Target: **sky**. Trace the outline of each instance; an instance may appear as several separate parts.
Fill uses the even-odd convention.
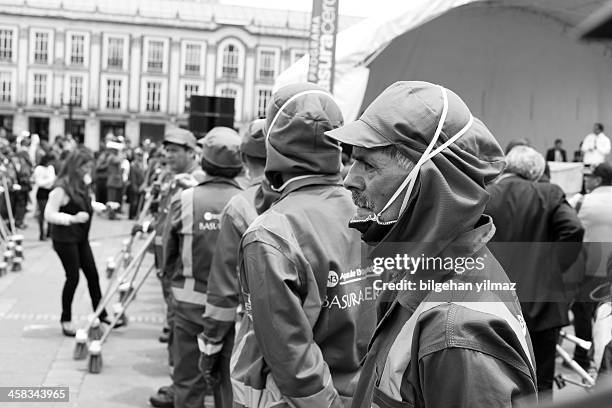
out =
[[[403,0],[339,0],[340,14],[365,17],[371,15],[374,11],[393,6],[393,4],[401,3]],[[266,8],[287,9],[302,11],[310,11],[312,7],[312,0],[220,0],[220,3],[227,4],[240,5],[253,7],[254,6]]]

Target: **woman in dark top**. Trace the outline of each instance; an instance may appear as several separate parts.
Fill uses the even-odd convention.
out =
[[[83,271],[87,282],[93,309],[95,310],[101,298],[101,293],[98,274],[93,255],[89,242],[89,233],[93,211],[90,193],[91,175],[94,164],[93,156],[88,150],[78,149],[68,156],[50,194],[45,211],[45,219],[50,224],[53,247],[62,262],[66,275],[66,279],[62,294],[62,309],[61,322],[64,335],[69,336],[74,336],[75,332],[71,322],[71,305],[79,281],[79,268]],[[99,317],[101,321],[108,323],[106,313],[104,310]]]

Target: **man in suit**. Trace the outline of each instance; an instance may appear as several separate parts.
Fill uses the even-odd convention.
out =
[[[561,327],[569,324],[568,307],[562,275],[577,258],[580,248],[579,244],[583,239],[584,230],[575,212],[567,202],[561,188],[554,184],[537,182],[544,173],[545,161],[541,154],[527,146],[517,146],[507,154],[504,174],[486,188],[491,197],[484,213],[491,216],[497,229],[491,241],[490,249],[513,281],[517,284],[517,293],[531,338],[535,356],[540,400],[551,397],[555,365],[556,345]]]
[[[556,139],[554,143],[554,147],[547,150],[546,157],[546,161],[567,162],[566,151],[562,147],[562,139]]]

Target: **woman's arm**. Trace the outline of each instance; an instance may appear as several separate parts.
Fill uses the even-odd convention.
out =
[[[56,187],[50,192],[47,204],[45,208],[44,217],[46,221],[52,224],[64,225],[68,225],[72,224],[73,215],[65,213],[59,211],[60,207],[66,205],[69,201],[69,197],[61,187]]]

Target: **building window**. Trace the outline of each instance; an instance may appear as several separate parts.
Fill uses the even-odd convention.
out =
[[[147,68],[148,72],[162,72],[163,66],[163,59],[164,43],[161,41],[150,41],[148,45],[148,53]]]
[[[77,107],[82,107],[83,87],[83,78],[79,76],[71,76],[70,79],[70,90],[69,88],[70,96],[70,105]]]
[[[239,69],[239,52],[238,48],[234,45],[229,44],[225,47],[223,51],[223,55],[222,76],[226,78],[237,78]]]
[[[12,86],[12,74],[9,72],[0,72],[0,103],[11,103]]]
[[[110,109],[121,109],[121,89],[122,81],[118,79],[107,79],[107,98],[106,107]]]
[[[235,89],[231,88],[223,88],[220,93],[222,97],[236,98],[237,94],[237,92]]]
[[[259,51],[259,65],[258,74],[260,80],[274,80],[276,73],[275,74],[276,58],[276,54],[274,51],[264,50]]]
[[[200,71],[201,51],[201,46],[198,44],[187,44],[185,48],[185,74],[199,75]]]
[[[47,74],[34,74],[33,79],[33,105],[45,105],[47,102]]]
[[[259,89],[257,97],[257,114],[258,118],[265,118],[267,109],[268,102],[271,98],[273,92],[269,89]]]
[[[85,39],[84,35],[72,35],[71,40],[71,58],[70,60],[71,64],[76,65],[82,66],[84,63],[84,49]]]
[[[107,64],[108,68],[123,69],[123,56],[124,38],[109,38],[108,45],[108,55]]]
[[[146,103],[146,111],[151,112],[159,112],[161,109],[161,82],[147,82],[146,86],[147,90]]]
[[[199,91],[199,86],[195,84],[185,84],[184,89],[185,99],[184,110],[186,113],[190,111],[190,97],[193,95],[197,95]]]
[[[49,34],[45,32],[36,32],[34,40],[34,63],[44,64],[48,64],[48,54],[49,46],[48,42],[49,38]]]
[[[13,53],[13,30],[2,29],[0,32],[0,61],[12,61]]]

